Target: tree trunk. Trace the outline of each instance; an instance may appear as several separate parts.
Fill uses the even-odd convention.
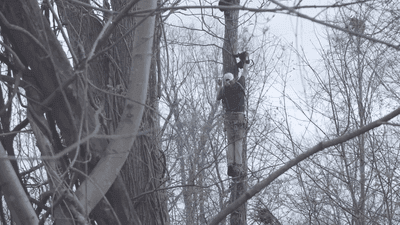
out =
[[[238,37],[238,22],[239,10],[227,10],[224,12],[225,20],[225,30],[223,48],[223,70],[224,74],[228,72],[233,73],[236,79],[238,75],[238,69],[236,65],[236,61],[233,55],[237,53]],[[235,4],[240,4],[240,0],[231,0]]]
[[[125,67],[127,76],[130,81],[130,85],[126,95],[127,101],[124,113],[115,134],[121,135],[122,139],[113,139],[109,145],[108,151],[103,152],[107,144],[104,139],[92,138],[86,152],[99,157],[105,155],[91,175],[92,177],[83,182],[76,193],[86,212],[86,217],[103,196],[111,185],[118,194],[108,201],[115,206],[125,207],[123,203],[117,200],[130,199],[122,197],[121,193],[128,192],[124,190],[124,186],[116,186],[114,180],[126,158],[128,151],[133,144],[134,136],[138,130],[144,109],[152,50],[152,43],[154,27],[154,16],[150,16],[138,28],[140,36],[136,40],[135,48],[127,48],[129,52],[135,49],[130,60],[133,65],[133,70],[131,65]],[[26,67],[30,67],[29,71],[24,74],[24,79],[28,79],[36,87],[31,89],[41,90],[34,102],[40,102],[48,96],[53,95],[58,87],[64,82],[76,77],[65,54],[47,21],[41,14],[37,1],[32,0],[24,3],[17,1],[2,1],[3,12],[8,22],[1,21],[3,35],[8,35],[18,55]],[[51,105],[52,109],[50,113],[54,118],[60,131],[65,144],[69,146],[90,133],[99,122],[100,118],[96,117],[88,96],[89,92],[96,93],[91,91],[91,87],[87,86],[87,80],[83,79],[78,81],[76,85],[68,87],[57,100]],[[74,18],[79,20],[67,20],[69,26],[80,29],[69,29],[72,45],[72,50],[78,57],[74,64],[82,63],[90,50],[96,37],[102,28],[100,24],[88,15],[83,16],[79,11],[67,11],[71,14],[66,18]],[[105,77],[100,75],[107,71],[105,58],[99,58],[82,71],[75,71],[83,74],[79,79],[88,78],[97,86],[101,88],[110,83],[103,82]],[[52,132],[47,132],[47,122],[43,115],[43,109],[37,107],[32,115],[37,115],[40,129],[44,128],[44,141],[52,141]],[[7,23],[19,26],[26,30],[36,38],[37,42],[30,37],[8,27]],[[144,7],[155,8],[154,1],[139,1]],[[50,144],[49,149],[59,151],[64,147],[56,148]],[[78,132],[80,125],[84,125],[80,137]],[[121,152],[122,157],[115,157],[117,151]],[[128,209],[120,210],[114,208],[117,214]],[[127,138],[122,136],[127,134],[133,134]],[[44,150],[40,148],[42,155],[46,155]],[[107,224],[107,220],[102,220],[101,224]],[[124,220],[118,219],[121,223],[126,224]],[[135,214],[132,211],[128,210],[128,214]],[[107,108],[111,111],[115,105]],[[50,152],[50,156],[57,152]],[[59,165],[52,165],[53,169]],[[111,169],[104,169],[107,165]],[[64,1],[59,4],[68,4]],[[88,171],[86,168],[79,171]],[[57,213],[53,217],[58,218]],[[109,172],[108,176],[104,172]],[[113,200],[118,201],[113,204]],[[82,82],[85,86],[81,87]]]
[[[17,225],[32,224],[38,224],[39,220],[20,182],[9,159],[7,159],[7,153],[0,142],[0,184],[1,190],[4,195],[7,205],[11,212],[12,218]]]
[[[12,48],[15,52],[14,58],[20,60],[20,64],[13,72],[23,72],[22,79],[31,84],[24,88],[28,97],[28,108],[31,116],[29,120],[31,125],[36,122],[39,127],[34,133],[42,136],[37,138],[39,146],[46,146],[46,149],[40,149],[42,156],[51,156],[58,151],[62,150],[62,146],[57,146],[54,141],[55,136],[44,117],[44,112],[48,113],[48,118],[52,116],[56,122],[66,143],[71,144],[77,140],[77,120],[72,118],[81,118],[82,100],[76,97],[82,95],[76,87],[66,85],[62,88],[63,84],[71,84],[71,79],[73,80],[75,76],[69,61],[62,47],[50,27],[49,23],[41,13],[37,0],[21,1],[9,1],[5,0],[0,2],[2,6],[1,27],[2,34],[11,42]],[[51,170],[52,165],[61,165],[63,160],[62,156],[60,160],[55,160],[46,165],[48,171],[53,173],[49,177],[58,177],[54,166]],[[63,204],[59,204],[54,210],[54,218],[60,218],[62,211]],[[54,200],[63,197],[58,194],[64,187],[55,190]],[[53,182],[58,183],[57,179],[49,179],[51,187],[60,187]]]
[[[227,10],[224,12],[225,20],[225,32],[223,50],[223,73],[231,72],[236,79],[238,76],[238,68],[236,64],[236,59],[232,56],[237,53],[238,37],[238,22],[239,10]],[[246,191],[246,176],[241,176],[232,178],[231,189],[231,193],[230,202],[233,202],[241,195]],[[231,214],[230,221],[231,225],[246,225],[246,204],[244,204],[239,207]],[[246,172],[247,161],[246,152],[247,148],[246,147],[247,145],[246,138],[244,138],[243,145],[243,157],[242,170]],[[240,5],[240,0],[232,0],[235,5]]]
[[[114,182],[126,160],[135,139],[138,134],[140,124],[145,108],[148,83],[150,71],[155,20],[154,16],[149,16],[137,28],[138,34],[134,41],[134,48],[136,51],[133,56],[133,63],[126,98],[125,108],[117,128],[114,134],[122,137],[120,138],[111,140],[104,155],[90,175],[90,177],[83,182],[77,191],[77,195],[81,203],[86,209],[86,213],[89,213],[96,205]],[[151,9],[155,9],[156,5],[156,1],[140,1],[137,8],[141,10]],[[128,134],[132,135],[126,136]]]
[[[184,203],[184,214],[185,224],[194,224],[194,220],[193,199],[192,197],[193,193],[193,188],[188,185],[193,179],[191,175],[193,168],[187,168],[190,166],[186,166],[185,157],[179,157],[179,166],[180,179],[181,179],[180,183],[182,187],[182,192]],[[173,115],[174,115],[177,133],[177,152],[179,156],[183,156],[185,154],[184,149],[185,149],[184,138],[185,140],[183,125],[182,121],[180,119],[180,112],[178,108],[178,103],[171,103],[171,110]],[[186,174],[189,170],[189,180]]]
[[[158,189],[164,188],[164,178],[166,171],[165,158],[161,149],[159,133],[160,129],[159,121],[158,78],[158,73],[157,56],[160,52],[159,46],[161,35],[160,17],[156,15],[156,23],[158,25],[154,27],[154,39],[151,62],[151,66],[147,94],[146,105],[141,123],[140,130],[145,133],[138,136],[133,145],[131,152],[128,157],[127,162],[122,169],[121,173],[125,181],[134,205],[135,210],[140,220],[145,224],[153,225],[164,224],[169,224],[169,220],[166,197],[164,191]]]

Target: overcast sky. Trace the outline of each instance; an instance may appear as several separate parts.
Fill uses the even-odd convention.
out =
[[[292,47],[299,52],[304,52],[310,62],[317,66],[319,58],[318,48],[321,48],[320,41],[324,45],[324,37],[325,29],[322,25],[316,24],[308,20],[282,13],[258,13],[256,22],[251,24],[260,31],[266,26],[268,26],[270,34],[281,40],[281,43]],[[293,66],[295,69],[288,74],[289,80],[288,87],[286,90],[291,99],[295,100],[307,91],[307,87],[305,87],[304,76],[308,72],[298,65],[304,64],[293,54],[291,59],[295,62]],[[187,26],[196,25],[201,26],[199,22],[200,9],[190,9],[171,16],[168,22],[172,22],[181,25]],[[291,110],[293,121],[293,125],[297,127],[298,132],[304,132],[304,125],[301,121],[308,120],[300,113],[296,112],[296,107],[288,101],[288,106]],[[314,16],[318,14],[320,18],[325,18],[324,13],[321,13],[321,9],[315,9],[311,8],[302,10],[301,12],[310,16]],[[246,7],[257,8],[262,4],[263,0],[245,1],[241,1]],[[326,4],[327,0],[303,0],[302,5],[317,5]],[[280,85],[276,85],[276,91],[270,94],[270,98],[276,98],[282,94]],[[199,6],[199,1],[185,1],[181,3],[191,6]],[[223,13],[217,9],[213,9],[213,13],[217,17],[223,18]],[[278,98],[275,106],[282,105]],[[204,11],[210,10],[205,14],[211,14],[211,8]],[[285,4],[292,1],[279,1]],[[207,17],[212,21],[218,18]],[[274,17],[268,23],[267,18]],[[240,13],[246,13],[246,10]],[[241,18],[243,21],[245,18]]]

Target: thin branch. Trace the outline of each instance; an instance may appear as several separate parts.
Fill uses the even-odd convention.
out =
[[[393,48],[399,51],[400,47],[399,45],[395,45],[381,40],[371,37],[361,33],[357,32],[331,24],[328,23],[320,20],[318,20],[305,14],[296,11],[296,8],[286,6],[275,0],[269,0],[283,9],[289,11],[289,14],[293,14],[295,16],[309,20],[318,24],[319,24],[338,30],[343,31],[350,34],[369,40],[373,42],[380,43],[392,48]]]
[[[162,7],[157,10],[162,13],[168,11],[184,10],[191,9],[213,9],[236,10],[244,10],[254,12],[275,12],[287,9],[274,9],[256,8],[252,8],[238,5],[228,6],[223,6],[213,5],[207,6],[203,5],[181,6],[174,6],[168,7]],[[366,0],[360,1],[340,4],[324,5],[305,5],[301,6],[289,7],[295,9],[318,8],[338,8],[351,5],[368,2],[373,0]],[[93,6],[89,4],[80,1],[74,0],[66,0],[74,4],[82,6],[109,14],[118,14],[121,12],[106,9]],[[136,16],[151,12],[148,10],[139,10],[134,12],[126,14],[125,16]]]
[[[11,108],[10,107],[15,96],[17,95],[20,82],[21,81],[22,73],[23,72],[19,71],[16,74],[15,81],[12,93],[9,97],[7,102],[1,110],[0,108],[0,116],[1,116],[5,113],[7,109],[11,110]]]
[[[44,166],[44,163],[43,162],[39,164],[33,167],[32,167],[29,169],[25,171],[20,172],[21,177],[22,177],[28,174],[37,170],[38,169],[39,169]]]
[[[0,75],[0,81],[6,82],[9,84],[7,85],[15,84],[16,81],[14,77],[12,77],[4,75]],[[24,88],[30,85],[31,84],[29,84],[25,81],[24,80],[20,80],[20,85],[18,85],[22,88]]]
[[[53,101],[58,94],[60,93],[66,88],[78,77],[77,74],[75,74],[63,83],[55,90],[43,101],[42,101],[41,105],[45,106],[49,106]]]
[[[112,33],[117,26],[118,24],[126,15],[133,6],[141,0],[133,0],[127,4],[121,11],[121,12],[117,14],[113,20],[111,16],[108,22],[107,21],[107,26],[102,31],[102,35],[99,35],[99,37],[96,41],[98,44],[98,46],[102,46],[108,38]],[[95,51],[96,45],[92,50],[94,53]]]
[[[8,51],[12,54],[14,58],[13,58],[15,62],[15,67],[16,65],[17,69],[23,72],[27,70],[27,69],[20,59],[19,60],[18,54],[14,52],[12,48],[4,43],[5,42],[0,41],[0,44]],[[1,11],[0,13],[0,19],[1,17]]]
[[[113,24],[112,18],[111,16],[103,27],[101,31],[96,39],[93,44],[92,49],[91,49],[87,58],[85,62],[86,65],[88,61],[90,61],[94,55],[94,53],[96,49],[100,44],[101,43],[108,38],[109,35],[106,34],[107,31],[113,27],[111,27]],[[109,34],[111,34],[110,31]],[[115,29],[115,26],[114,27]]]
[[[323,141],[299,155],[295,158],[289,161],[284,165],[274,172],[272,173],[266,178],[255,185],[238,198],[238,199],[229,205],[223,210],[216,215],[212,220],[209,225],[216,225],[232,212],[266,187],[271,183],[277,178],[283,174],[291,168],[309,157],[325,149],[345,142],[384,124],[390,120],[394,118],[400,114],[400,107],[395,110],[380,119],[370,123],[369,124],[354,131],[343,135],[334,139],[326,141]]]
[[[63,25],[56,14],[52,6],[50,8],[51,4],[49,0],[47,0],[48,7],[51,11],[53,15],[53,17],[57,23],[60,29],[60,31],[68,47],[73,59],[74,63],[78,64],[78,59],[67,36],[65,33],[65,31],[63,29]]]

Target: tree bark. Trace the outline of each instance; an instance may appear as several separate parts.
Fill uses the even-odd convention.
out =
[[[128,17],[119,21],[119,25],[114,30],[109,42],[114,43],[125,34],[128,33],[125,38],[117,43],[114,48],[109,51],[109,54],[104,53],[90,62],[86,71],[88,79],[97,87],[112,93],[121,93],[126,86],[132,61],[132,57],[133,31],[129,32],[130,28],[134,27],[134,18]],[[100,18],[90,14],[92,9],[79,5],[75,5],[65,1],[58,1],[57,4],[59,13],[63,22],[69,24],[66,26],[72,49],[79,60],[78,64],[84,61],[94,45],[103,28]],[[101,220],[105,224],[114,224],[119,223],[124,224],[141,223],[134,218],[134,211],[130,196],[122,177],[119,177],[110,188],[106,195],[107,199],[103,199],[101,204],[93,212],[94,218],[99,224]],[[88,85],[88,89],[91,94],[93,99],[98,99],[104,106],[104,111],[108,120],[104,123],[107,129],[100,134],[113,134],[120,120],[124,105],[124,99],[96,89]],[[88,167],[84,164],[81,165],[80,171],[90,172],[100,157],[107,143],[104,139],[93,139],[92,146],[95,148],[90,151],[94,155]],[[122,0],[112,0],[112,6],[115,11],[121,11],[128,1]],[[88,116],[89,124],[89,130],[93,130],[94,122],[92,117]],[[92,115],[92,108],[88,108],[87,115]],[[99,52],[106,46],[97,46]],[[84,180],[83,174],[78,174],[80,180]],[[111,19],[105,15],[103,22]],[[101,143],[95,147],[94,143]],[[88,159],[80,159],[84,161]]]
[[[236,79],[238,75],[238,69],[236,65],[236,61],[233,55],[237,53],[238,37],[238,22],[239,10],[227,10],[224,12],[225,22],[225,27],[224,40],[222,52],[223,58],[223,70],[224,74],[228,72],[233,73]],[[241,0],[232,0],[233,4],[239,5]]]
[[[236,79],[238,76],[238,68],[236,64],[236,59],[232,56],[237,53],[238,37],[238,24],[239,10],[227,10],[224,12],[225,20],[225,31],[223,49],[223,74],[229,72],[233,74]],[[233,202],[246,191],[246,176],[240,176],[238,177],[233,177],[231,182],[231,191],[230,202]],[[246,224],[246,203],[237,208],[231,213],[230,222],[231,225],[242,225]],[[246,157],[241,158],[243,159],[242,167],[243,165],[242,171],[246,171],[247,159]],[[243,156],[246,156],[246,149],[246,137],[243,142]],[[233,5],[240,5],[240,0],[233,0]]]
[[[87,215],[93,209],[114,182],[126,160],[138,132],[145,107],[147,90],[150,71],[155,20],[155,16],[149,15],[137,28],[137,34],[133,46],[136,51],[133,55],[133,60],[126,98],[125,108],[117,128],[114,134],[122,137],[120,138],[111,140],[102,159],[99,162],[90,175],[80,186],[76,193],[81,203],[85,208]],[[139,10],[156,9],[156,1],[140,1],[137,6]]]
[[[52,142],[54,137],[47,125],[46,120],[41,120],[44,116],[44,111],[53,108],[49,113],[53,116],[57,124],[66,143],[71,144],[77,140],[77,121],[72,118],[80,118],[82,104],[77,96],[81,96],[74,86],[59,88],[68,80],[75,77],[69,61],[57,38],[52,31],[48,22],[43,16],[36,0],[22,1],[14,1],[4,0],[0,1],[1,9],[1,20],[0,22],[2,34],[11,42],[12,48],[15,52],[14,58],[20,62],[14,72],[19,71],[23,73],[22,79],[30,84],[25,89],[28,95],[28,107],[31,111],[32,115],[37,115],[38,123],[41,127],[37,130],[43,132],[43,136],[42,140],[38,140],[38,145],[42,141],[49,140],[51,149],[62,150]],[[54,211],[55,214],[54,218],[60,218],[62,211],[57,207]],[[40,149],[43,156],[51,156],[46,149]],[[45,98],[47,103],[37,104],[44,100]],[[47,165],[48,172],[53,170],[48,165]],[[62,196],[56,195],[55,198],[59,198]],[[55,180],[50,180],[51,184]],[[58,92],[62,94],[54,94]]]
[[[32,224],[38,224],[39,220],[27,196],[25,191],[20,182],[9,159],[7,159],[7,154],[1,143],[0,144],[0,186],[5,198],[8,207],[11,212],[12,218],[16,223],[17,225]]]
[[[161,25],[159,22],[161,18],[157,15],[154,30],[153,55],[151,59],[151,66],[148,87],[146,103],[140,129],[146,133],[137,137],[133,145],[131,152],[128,157],[127,162],[122,169],[121,173],[126,183],[133,200],[134,207],[140,220],[149,225],[169,224],[169,219],[164,191],[158,189],[164,188],[164,176],[166,172],[165,158],[161,149],[159,131],[160,131],[158,103],[158,84],[157,55],[160,53],[159,44],[161,36],[160,29]]]

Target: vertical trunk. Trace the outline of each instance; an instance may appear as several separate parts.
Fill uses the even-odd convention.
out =
[[[236,65],[236,61],[232,54],[237,54],[238,36],[238,22],[239,10],[228,10],[224,12],[225,20],[225,30],[223,48],[223,70],[224,74],[228,72],[233,73],[236,79],[238,75],[238,69]],[[239,4],[241,0],[232,0],[235,4]]]
[[[184,150],[185,146],[184,142],[183,129],[182,123],[180,122],[179,115],[179,111],[177,108],[177,104],[172,103],[174,104],[171,104],[171,110],[173,113],[175,120],[176,127],[177,133],[177,152],[179,157],[180,155],[179,161],[181,180],[182,192],[184,203],[184,211],[185,223],[188,224],[193,224],[192,218],[193,220],[192,211],[192,202],[189,187],[187,187],[186,164],[184,154]]]
[[[166,197],[163,191],[158,190],[164,186],[165,164],[165,158],[160,147],[159,127],[157,79],[156,55],[159,54],[159,45],[160,37],[159,26],[155,26],[155,35],[153,47],[153,54],[146,101],[146,105],[141,123],[140,129],[146,134],[138,136],[135,141],[126,163],[121,172],[131,196],[133,197],[133,204],[139,218],[144,224],[154,225],[163,224],[169,224],[169,219],[166,204]],[[156,20],[158,25],[159,18],[158,15]]]
[[[223,50],[223,73],[232,72],[237,79],[238,73],[238,69],[236,65],[236,61],[232,54],[237,54],[238,30],[238,22],[239,10],[228,10],[224,12],[225,20],[225,32]],[[230,201],[233,202],[241,195],[245,192],[246,182],[245,176],[241,176],[236,178],[232,178],[231,193]],[[242,225],[246,224],[246,204],[244,204],[238,208],[231,214],[230,221],[230,225]],[[244,145],[243,152],[243,156],[247,156],[246,155],[246,139],[244,139],[243,144]],[[243,171],[245,169],[247,164],[246,159],[248,158],[243,157]],[[238,0],[233,0],[234,4],[238,5],[241,2]]]
[[[127,87],[129,78],[129,73],[132,62],[132,55],[134,54],[133,45],[135,30],[131,30],[135,25],[135,17],[127,17],[122,19],[110,39],[111,43],[115,44],[115,47],[110,51],[111,58],[109,66],[110,68],[110,72],[106,78],[106,84],[108,91],[119,93],[125,92]],[[107,117],[111,119],[108,126],[112,132],[116,129],[119,120],[123,110],[124,102],[123,98],[111,95],[108,95],[106,100],[107,104],[105,107],[106,109]],[[114,11],[120,11],[129,0],[111,0],[111,4]],[[130,10],[134,12],[134,9]]]
[[[218,103],[220,102],[216,102],[216,103],[212,105],[210,114],[209,114],[207,119],[202,129],[197,155],[200,155],[200,160],[198,164],[199,177],[198,180],[198,186],[203,186],[204,174],[205,173],[204,169],[206,158],[206,146],[207,142],[209,139],[209,135],[213,127],[213,123],[215,122],[216,115],[219,104]],[[200,212],[199,217],[199,224],[203,225],[207,224],[207,223],[204,206],[204,190],[200,188],[199,193],[199,201],[200,203],[199,208]]]
[[[201,188],[198,190],[199,194],[199,215],[198,224],[201,225],[206,225],[207,223],[205,212],[204,203],[205,201],[204,192],[205,191]],[[204,169],[206,158],[206,154],[205,149],[201,149],[203,150],[200,153],[200,158],[199,167],[198,165],[199,171],[198,186],[201,187],[203,186],[203,184],[205,173]]]
[[[359,225],[365,225],[365,202],[366,198],[365,187],[366,183],[365,182],[365,135],[361,134],[359,138],[360,163],[360,187],[359,210]],[[362,127],[365,125],[365,111],[364,100],[363,95],[364,97],[363,88],[363,74],[361,54],[360,47],[360,38],[356,38],[357,51],[358,55],[357,60],[358,60],[357,64],[358,70],[357,69],[358,83],[358,111],[360,122],[359,126]]]

